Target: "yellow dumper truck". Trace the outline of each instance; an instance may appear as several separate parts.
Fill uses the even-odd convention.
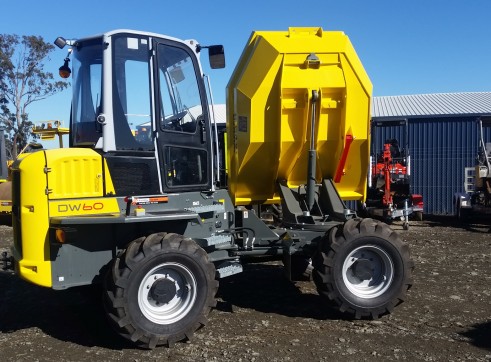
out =
[[[302,268],[313,267],[312,278],[322,299],[354,318],[379,318],[403,301],[412,282],[412,264],[408,246],[386,224],[370,219],[361,219],[344,205],[343,199],[364,200],[369,156],[369,128],[372,85],[346,34],[315,28],[291,28],[286,31],[261,31],[252,33],[228,85],[226,138],[219,143],[199,58],[207,50],[212,69],[225,66],[224,48],[142,31],[118,30],[77,40],[56,39],[58,47],[69,46],[73,93],[69,148],[37,151],[13,163],[13,256],[4,256],[4,261],[13,260],[16,274],[29,282],[56,290],[102,282],[104,306],[110,322],[121,336],[148,348],[190,339],[214,306],[219,279],[243,272],[243,263],[251,259],[274,258],[284,262],[286,274],[292,278]],[[225,167],[226,179],[217,180]],[[68,75],[66,60],[61,72]]]

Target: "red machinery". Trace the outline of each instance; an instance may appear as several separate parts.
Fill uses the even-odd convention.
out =
[[[402,120],[390,121],[380,121],[372,122],[372,145],[371,149],[374,150],[377,143],[377,132],[376,127],[392,127],[392,131],[399,127],[403,127],[402,132],[402,136],[404,144],[401,150],[397,139],[393,138],[386,139],[383,146],[383,151],[378,154],[374,153],[371,157],[371,164],[368,185],[367,198],[360,211],[368,216],[381,218],[385,221],[389,223],[396,219],[402,219],[404,229],[408,229],[409,225],[409,217],[411,214],[418,220],[422,220],[423,206],[423,202],[422,195],[411,194],[410,175],[410,158],[408,146],[408,139],[407,135],[408,125],[407,119]]]

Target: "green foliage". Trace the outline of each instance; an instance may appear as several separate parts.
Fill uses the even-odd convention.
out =
[[[44,63],[49,60],[49,55],[54,49],[53,45],[45,42],[41,36],[24,36],[5,34],[0,34],[0,126],[5,127],[7,152],[14,160],[17,156],[19,151],[23,149],[31,138],[37,138],[32,133],[32,122],[29,122],[27,108],[31,103],[42,100],[63,90],[68,86],[67,82],[54,80],[53,74],[44,70]]]

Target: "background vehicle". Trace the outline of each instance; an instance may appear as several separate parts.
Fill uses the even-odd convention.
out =
[[[368,178],[368,190],[366,202],[362,204],[360,212],[372,217],[380,218],[389,223],[396,219],[402,219],[404,229],[408,229],[410,214],[418,220],[422,220],[423,208],[422,195],[411,194],[411,170],[410,155],[408,145],[408,123],[407,119],[388,121],[372,121],[372,155],[370,159],[370,172]],[[377,153],[379,143],[378,134],[382,135],[384,140],[382,150]],[[394,136],[395,132],[401,135],[402,144]],[[393,133],[388,133],[389,128]]]
[[[478,117],[477,124],[479,139],[479,147],[475,167],[465,167],[465,181],[464,188],[465,192],[459,192],[454,195],[454,202],[456,215],[460,221],[469,221],[471,217],[476,217],[491,214],[491,143],[485,141],[485,129],[491,127],[491,117],[484,117]]]
[[[14,160],[7,160],[6,150],[5,145],[4,130],[0,130],[0,146],[1,150],[0,157],[1,170],[0,179],[0,225],[12,226],[12,190],[10,170]],[[33,133],[39,135],[42,140],[54,140],[58,135],[60,148],[63,148],[63,141],[62,136],[69,133],[69,130],[63,126],[61,121],[55,120],[57,121],[49,121],[41,122],[33,127]],[[18,157],[24,157],[24,154],[43,148],[41,144],[34,142],[29,142],[19,153]]]
[[[312,260],[315,284],[321,296],[354,318],[376,318],[388,313],[404,299],[412,281],[412,263],[407,245],[387,225],[370,219],[360,219],[346,207],[341,197],[355,200],[364,198],[369,152],[369,114],[372,86],[347,36],[340,32],[326,32],[319,28],[291,28],[285,32],[253,32],[227,87],[227,138],[219,142],[209,111],[206,84],[198,58],[203,49],[208,49],[212,69],[225,66],[223,46],[203,46],[192,40],[184,41],[152,33],[124,29],[74,41],[57,38],[58,46],[71,45],[73,72],[73,94],[69,149],[34,152],[13,164],[13,257],[17,275],[30,282],[55,289],[103,282],[105,311],[119,335],[149,348],[192,338],[193,333],[206,323],[206,316],[214,305],[219,279],[242,272],[246,260],[282,259],[288,276],[297,260]],[[223,167],[218,162],[227,152],[227,190],[217,180]],[[272,225],[269,218],[271,205],[281,205],[281,212]],[[150,137],[142,137],[142,131],[150,125]],[[40,184],[29,180],[47,180]]]
[[[0,127],[0,225],[11,225],[11,188],[8,182],[8,167],[6,151],[5,144],[5,140],[4,129]]]

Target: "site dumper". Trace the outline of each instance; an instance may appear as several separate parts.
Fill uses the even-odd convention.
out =
[[[205,79],[199,61],[200,52],[208,51],[212,69],[225,66],[223,46],[206,46],[157,34],[130,30],[118,30],[79,40],[57,39],[56,45],[71,47],[62,70],[65,75],[71,60],[73,94],[69,149],[43,150],[28,155],[13,165],[13,259],[17,275],[30,282],[55,289],[103,283],[105,309],[112,325],[121,336],[148,348],[191,339],[194,332],[206,323],[206,317],[214,305],[219,279],[243,272],[243,262],[264,258],[282,260],[287,274],[293,277],[300,261],[313,264],[313,278],[320,295],[338,309],[356,318],[377,318],[389,312],[404,299],[411,284],[412,264],[408,246],[385,224],[369,219],[360,219],[344,205],[343,198],[359,200],[365,196],[369,149],[369,117],[371,84],[346,35],[317,28],[294,28],[281,32],[253,32],[227,87],[227,142],[218,142],[208,99]],[[225,165],[218,162],[225,151],[227,155],[227,190],[218,179]]]

